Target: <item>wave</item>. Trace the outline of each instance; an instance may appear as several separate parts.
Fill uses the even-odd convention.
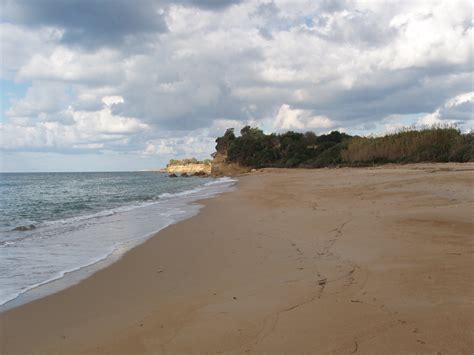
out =
[[[0,297],[0,306],[12,301],[22,294],[46,284],[64,278],[66,274],[80,270],[101,262],[109,258],[113,254],[120,255],[130,249],[132,244],[142,242],[170,224],[175,223],[187,217],[181,213],[189,209],[182,210],[183,206],[188,205],[188,202],[215,195],[226,190],[238,180],[227,178],[220,178],[212,181],[208,181],[197,187],[188,190],[171,193],[164,193],[157,196],[157,200],[132,204],[98,212],[92,214],[67,218],[54,221],[50,221],[37,225],[25,225],[25,229],[17,227],[15,232],[19,232],[14,239],[0,241],[0,248],[14,247],[22,241],[43,239],[46,235],[56,240],[58,236],[67,236],[70,231],[76,230],[77,226],[82,226],[86,228],[82,233],[90,234],[90,228],[102,228],[103,223],[111,216],[158,204],[158,210],[153,207],[154,214],[149,216],[155,216],[152,220],[156,220],[157,212],[161,219],[160,226],[154,226],[136,239],[130,235],[126,228],[122,229],[127,233],[121,241],[117,240],[101,251],[96,249],[99,253],[92,255],[73,267],[66,267],[61,271],[61,264],[54,265],[56,272],[41,280],[37,278],[30,279],[23,287],[13,288]],[[97,219],[97,223],[77,223],[91,219]],[[125,214],[124,218],[120,217],[120,221],[126,221],[129,215]],[[47,243],[64,243],[64,241],[46,242]],[[136,223],[136,218],[129,219],[132,223]],[[9,253],[16,254],[15,247]],[[37,228],[34,232],[26,233],[27,229],[31,231]],[[42,242],[41,245],[49,245]],[[23,249],[23,245],[18,250]],[[148,234],[152,230],[154,231]]]
[[[0,241],[0,248],[2,248],[6,247],[10,245],[14,245],[16,243],[13,241]]]
[[[110,216],[114,215],[118,213],[127,212],[135,209],[147,207],[161,202],[165,199],[167,200],[172,198],[188,196],[192,195],[205,190],[204,186],[212,186],[230,183],[234,183],[238,180],[227,177],[223,177],[209,182],[205,183],[199,187],[188,190],[181,191],[173,193],[163,193],[159,195],[157,200],[142,202],[137,203],[118,207],[111,209],[98,212],[91,214],[73,217],[68,218],[54,221],[45,222],[45,224],[55,224],[59,223],[64,224],[72,222],[76,222]]]
[[[227,177],[221,177],[223,178],[216,179],[216,180],[205,183],[204,186],[210,186],[218,184],[228,183],[232,183],[232,184],[237,182],[238,180],[233,178]]]
[[[104,256],[84,265],[58,272],[56,275],[45,280],[28,286],[23,288],[15,293],[16,294],[11,294],[2,299],[0,297],[0,306],[3,306],[9,302],[12,301],[20,296],[25,293],[39,287],[60,279],[68,274],[91,266],[105,260],[114,253],[115,249]]]
[[[199,187],[194,188],[192,189],[174,193],[164,193],[159,195],[160,200],[161,199],[167,199],[175,197],[181,197],[191,195],[202,191],[205,190],[205,187],[213,186],[218,185],[229,183],[233,183],[237,181],[238,180],[227,177],[223,177],[206,183]]]

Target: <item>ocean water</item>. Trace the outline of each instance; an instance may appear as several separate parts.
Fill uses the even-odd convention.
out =
[[[165,174],[150,172],[99,172],[95,173],[0,173],[0,305],[3,309],[9,304],[14,304],[18,296],[28,300],[28,293],[39,297],[57,290],[58,286],[48,288],[48,284],[60,284],[62,289],[79,280],[74,274],[81,274],[81,279],[95,271],[94,265],[104,266],[118,258],[131,248],[167,226],[196,214],[200,207],[194,201],[231,190],[236,181],[229,178],[170,178]]]

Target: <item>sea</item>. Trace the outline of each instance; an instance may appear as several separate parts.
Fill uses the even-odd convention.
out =
[[[117,260],[127,251],[149,238],[161,229],[197,214],[201,206],[195,201],[232,190],[237,182],[232,178],[190,177],[169,178],[167,174],[152,172],[84,172],[80,173],[0,173],[0,312],[68,287]]]

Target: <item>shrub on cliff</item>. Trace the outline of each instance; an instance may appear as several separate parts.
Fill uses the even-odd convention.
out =
[[[216,146],[216,151],[217,153],[226,154],[231,144],[235,139],[234,128],[228,128],[222,137],[218,137],[216,140],[217,145]]]
[[[262,130],[246,126],[240,131],[241,135],[238,137],[235,136],[233,129],[228,129],[224,135],[216,139],[216,151],[227,156],[227,161],[237,163],[243,166],[247,166],[259,168],[264,167],[289,167],[289,168],[302,166],[311,167],[317,167],[337,164],[341,162],[340,151],[341,144],[343,140],[348,138],[348,135],[335,131],[327,135],[316,136],[313,132],[308,132],[304,134],[290,131],[282,134],[264,134]],[[319,160],[316,158],[324,152]]]
[[[206,159],[202,161],[199,160],[195,158],[189,158],[187,159],[178,160],[176,159],[172,159],[168,162],[167,166],[169,167],[172,166],[181,165],[200,164],[210,165],[213,162],[209,159]]]

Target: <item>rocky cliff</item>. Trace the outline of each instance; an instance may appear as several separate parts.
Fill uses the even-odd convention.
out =
[[[189,175],[195,174],[196,173],[200,173],[211,174],[211,165],[209,164],[202,164],[198,163],[196,164],[174,165],[170,165],[166,167],[166,172],[170,174],[175,174],[177,175],[185,173]]]
[[[248,167],[243,167],[236,163],[230,163],[226,161],[227,156],[223,154],[219,153],[215,153],[214,158],[212,162],[212,167],[211,172],[213,176],[233,176],[249,172],[252,169]]]

